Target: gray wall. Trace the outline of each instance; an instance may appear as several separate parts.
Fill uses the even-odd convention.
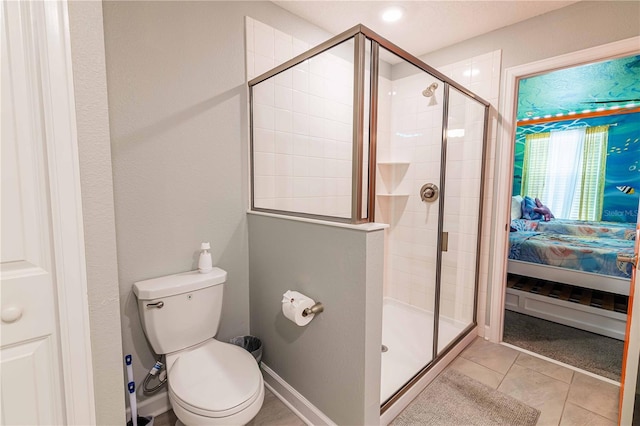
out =
[[[122,322],[123,352],[133,354],[136,381],[140,382],[154,361],[154,355],[142,331],[132,286],[135,281],[197,268],[197,251],[202,241],[210,241],[214,263],[229,272],[218,339],[222,340],[249,332],[249,278],[246,216],[248,187],[247,152],[248,139],[247,92],[245,81],[244,16],[248,15],[302,38],[318,42],[328,38],[327,34],[268,2],[106,2],[103,6],[116,224]]]
[[[439,67],[457,62],[498,49],[502,49],[502,65],[503,69],[544,59],[636,36],[640,33],[640,2],[632,1],[582,1],[488,33],[420,56],[421,60],[434,67]],[[399,64],[393,67],[393,78],[399,78],[416,73],[415,68],[406,64]]]
[[[502,65],[503,69],[592,47],[635,36],[640,33],[640,1],[581,1],[571,5],[445,48],[420,57],[432,66],[440,66],[498,49],[502,49]]]
[[[343,425],[371,424],[379,422],[380,393],[380,355],[382,312],[382,295],[383,231],[366,232],[263,216],[249,215],[251,332],[261,338],[264,344],[263,362],[336,423]],[[306,327],[299,327],[285,318],[281,311],[282,294],[289,289],[299,291],[324,304],[326,311],[316,316]]]
[[[123,361],[122,354],[118,278],[112,180],[109,126],[103,32],[102,27],[102,8],[100,2],[81,2],[71,1],[69,5],[69,19],[79,153],[81,189],[84,227],[86,266],[90,315],[90,325],[96,413],[97,424],[125,424],[124,381],[120,373]]]

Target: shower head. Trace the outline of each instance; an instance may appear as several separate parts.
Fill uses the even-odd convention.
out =
[[[428,86],[425,90],[422,91],[422,95],[426,97],[432,97],[435,93],[436,88],[437,90],[438,84],[435,82],[432,83],[432,84]]]

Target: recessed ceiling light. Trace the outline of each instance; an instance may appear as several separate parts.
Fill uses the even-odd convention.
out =
[[[391,23],[400,20],[404,13],[404,10],[400,7],[395,6],[384,9],[381,16],[383,21]]]

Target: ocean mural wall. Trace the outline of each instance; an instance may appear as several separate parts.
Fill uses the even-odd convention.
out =
[[[569,120],[518,126],[516,133],[513,184],[512,195],[527,195],[521,193],[523,161],[524,157],[525,139],[527,134],[573,129],[588,126],[610,125],[609,129],[604,190],[602,220],[616,222],[636,222],[638,214],[638,205],[640,194],[640,113],[629,113],[589,118],[578,118]]]

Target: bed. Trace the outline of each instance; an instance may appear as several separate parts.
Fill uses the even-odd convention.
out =
[[[565,220],[561,219],[543,220],[513,219],[511,224],[508,272],[515,275],[568,284],[581,288],[625,296],[629,295],[630,279],[633,265],[618,260],[618,254],[632,256],[635,242],[635,224]],[[521,291],[507,289],[507,308],[512,310],[620,339],[624,339],[626,315],[616,312],[610,312],[587,306],[549,298],[535,294],[525,294]]]
[[[508,272],[517,274],[561,282],[587,288],[629,296],[629,284],[632,268],[631,264],[617,260],[618,254],[632,256],[634,247],[635,225],[605,222],[593,222],[553,219],[548,222],[538,220],[516,219],[511,222],[510,243]]]

